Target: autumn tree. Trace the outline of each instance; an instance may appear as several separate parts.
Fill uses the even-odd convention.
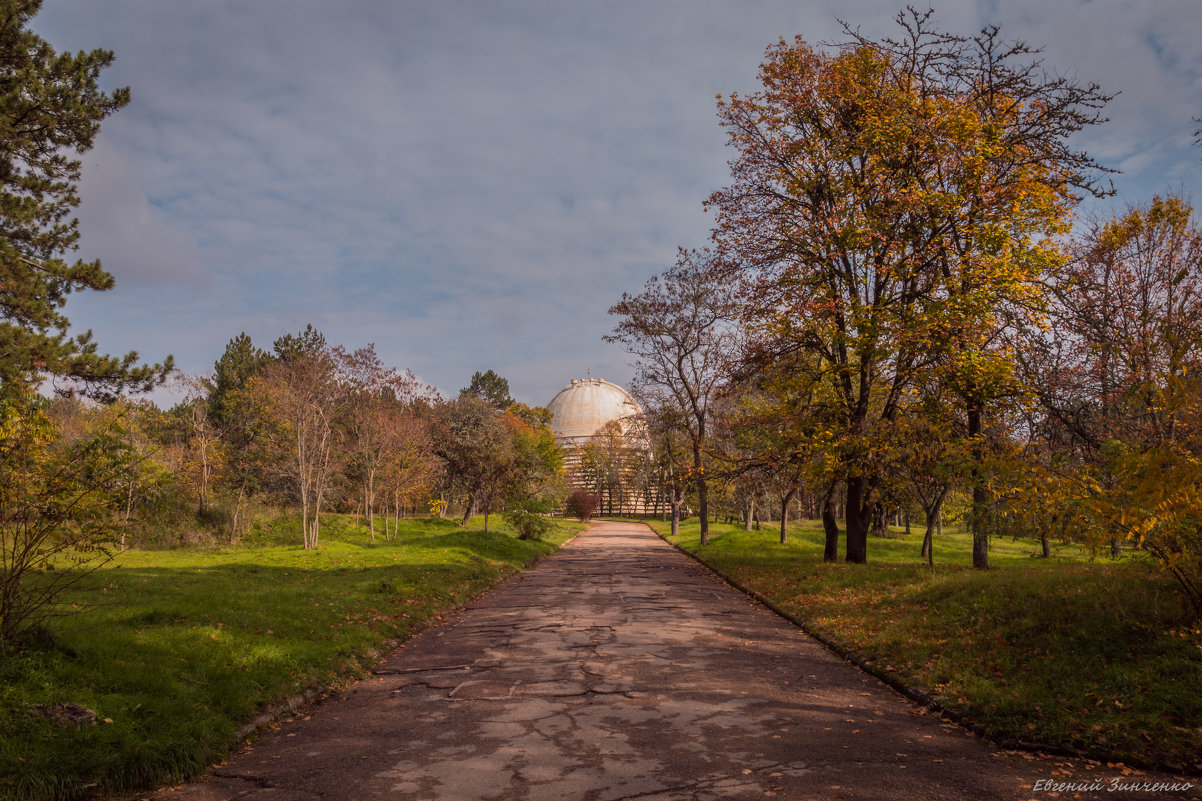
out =
[[[552,414],[544,407],[531,407],[515,402],[507,408],[501,419],[508,431],[511,441],[513,458],[504,485],[505,520],[524,539],[541,539],[554,525],[546,515],[557,505],[565,490],[564,473],[564,453],[558,444],[550,427]]]
[[[586,447],[586,459],[592,461],[597,490],[606,500],[607,514],[625,514],[630,503],[635,501],[627,495],[631,490],[630,478],[635,466],[634,461],[636,450],[626,432],[624,421],[612,419],[600,428]]]
[[[552,413],[544,407],[532,407],[515,402],[506,409],[504,418],[513,439],[514,457],[514,472],[506,493],[506,503],[549,512],[551,507],[564,493],[564,454],[551,429]]]
[[[1058,257],[1048,238],[1064,232],[1077,188],[1091,188],[1096,164],[1067,143],[1070,135],[1098,120],[1097,109],[1108,99],[1095,88],[1046,74],[1025,44],[1001,40],[995,27],[969,39],[934,30],[929,13],[900,13],[901,37],[872,41],[852,32],[844,45],[818,51],[799,38],[770,47],[760,72],[761,92],[719,100],[719,116],[735,151],[731,185],[713,194],[707,204],[718,214],[715,238],[743,278],[760,311],[752,319],[756,335],[793,341],[822,359],[841,408],[842,426],[852,441],[876,439],[896,418],[906,391],[923,372],[944,361],[957,365],[972,435],[986,409],[997,362],[984,341],[998,328],[1000,310],[1036,308],[1041,278]],[[870,521],[879,503],[882,478],[867,447],[849,450],[846,468],[847,561],[865,562]]]
[[[21,632],[55,614],[69,613],[72,608],[58,602],[58,596],[104,562],[105,547],[118,542],[121,509],[134,460],[114,429],[77,441],[66,441],[41,404],[32,406],[18,399],[0,398],[0,537],[0,644],[7,644]]]
[[[656,472],[659,485],[669,506],[672,536],[678,536],[683,506],[692,483],[693,468],[691,442],[687,435],[688,425],[680,419],[681,411],[673,405],[657,406],[655,397],[642,397],[640,401],[645,413],[647,437],[651,451],[653,468]]]
[[[601,508],[604,513],[604,501],[609,471],[608,458],[605,450],[597,441],[589,441],[577,449],[579,476],[579,481],[601,500]]]
[[[193,487],[196,494],[197,514],[203,516],[208,510],[209,498],[215,478],[222,472],[224,465],[224,450],[222,446],[222,431],[212,416],[208,399],[212,389],[211,381],[203,377],[180,374],[175,381],[184,394],[184,398],[172,411],[181,420],[185,433],[184,463],[180,472],[188,484]]]
[[[435,482],[438,469],[431,432],[434,396],[423,387],[418,394],[416,385],[406,383],[406,391],[392,404],[384,421],[384,456],[380,476],[381,485],[388,498],[393,514],[391,535],[387,516],[385,522],[385,537],[388,538],[398,530],[402,505],[411,503],[428,492]]]
[[[673,266],[648,281],[639,295],[626,295],[608,311],[620,320],[606,341],[621,343],[636,358],[634,384],[636,395],[657,407],[677,411],[661,418],[681,426],[689,440],[692,457],[691,477],[697,493],[701,544],[709,543],[707,481],[705,472],[706,452],[714,402],[728,371],[728,362],[737,347],[736,306],[727,286],[714,269],[714,255],[707,250],[693,251],[681,249]]]
[[[808,393],[799,391],[804,382],[785,381],[780,374],[759,373],[754,379],[747,375],[737,376],[728,391],[726,414],[722,416],[717,449],[732,471],[758,492],[745,496],[744,525],[749,530],[753,524],[755,495],[771,491],[781,509],[779,537],[782,544],[788,541],[789,506],[811,477],[814,418],[810,415],[814,399],[812,390]],[[772,390],[784,390],[788,395],[778,395]]]
[[[310,325],[297,335],[286,334],[274,342],[274,360],[248,383],[241,402],[244,412],[253,418],[258,463],[265,469],[275,472],[286,481],[300,505],[303,542],[305,549],[316,548],[319,541],[321,514],[339,460],[342,434],[341,419],[346,403],[346,396],[334,356],[324,337]]]
[[[941,528],[944,505],[948,495],[956,485],[970,460],[966,448],[972,447],[966,438],[963,423],[946,392],[942,392],[937,383],[928,383],[920,388],[914,400],[903,409],[890,433],[891,466],[901,483],[900,492],[921,508],[924,515],[925,527],[920,556],[934,566],[934,535],[937,528]]]
[[[496,497],[513,457],[511,449],[512,443],[500,422],[499,413],[492,403],[473,394],[466,393],[439,406],[434,425],[435,453],[442,459],[446,476],[452,492],[463,498],[464,510],[461,524],[465,526],[477,507],[488,507]]]
[[[408,444],[401,435],[404,430],[395,418],[407,414],[411,405],[423,397],[429,397],[431,390],[422,386],[409,370],[403,373],[385,366],[377,354],[373,344],[353,351],[338,347],[333,352],[343,390],[346,394],[345,413],[346,444],[352,465],[358,472],[362,491],[362,501],[371,539],[375,540],[375,520],[377,477],[386,469],[392,449],[404,449]]]
[[[1133,208],[1115,220],[1093,224],[1078,239],[1066,279],[1059,284],[1050,334],[1034,340],[1021,356],[1046,413],[1042,434],[1063,461],[1080,471],[1078,498],[1085,497],[1092,514],[1077,526],[1082,536],[1094,546],[1101,540],[1129,544],[1154,554],[1177,579],[1195,606],[1202,609],[1202,539],[1195,521],[1202,516],[1202,506],[1196,506],[1198,461],[1202,456],[1202,252],[1202,237],[1189,205],[1179,198],[1156,198],[1144,207]]]

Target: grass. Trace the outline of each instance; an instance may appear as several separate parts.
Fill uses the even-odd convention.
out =
[[[478,519],[465,528],[444,520],[403,521],[398,539],[369,543],[366,531],[348,517],[330,516],[322,525],[323,546],[308,553],[299,547],[299,523],[282,518],[249,539],[259,544],[225,548],[126,552],[74,589],[67,600],[87,609],[29,637],[25,649],[0,654],[0,799],[70,799],[128,792],[194,775],[236,746],[239,730],[264,711],[302,693],[320,691],[361,676],[385,642],[410,636],[561,544],[583,526],[563,521],[548,542],[519,541],[505,532],[498,515],[485,535]],[[29,713],[31,705],[75,702],[96,711],[101,725],[65,730]]]
[[[1079,752],[1110,761],[1202,771],[1202,625],[1190,618],[1172,583],[1139,556],[1094,560],[1074,549],[1063,548],[1050,559],[1038,558],[1038,543],[1005,540],[993,542],[990,571],[972,570],[970,537],[949,528],[936,543],[936,566],[932,572],[918,559],[921,531],[901,539],[871,539],[868,565],[823,562],[821,523],[808,522],[791,525],[789,545],[780,545],[778,527],[749,532],[733,526],[712,525],[710,545],[699,547],[697,521],[684,524],[676,543],[744,587],[754,591],[884,677],[926,693],[941,706],[1000,744],[1037,746]],[[648,520],[661,534],[668,535],[669,524]]]

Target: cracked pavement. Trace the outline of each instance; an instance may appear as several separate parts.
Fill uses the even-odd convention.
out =
[[[599,523],[529,571],[500,586],[442,626],[409,640],[378,665],[372,677],[263,735],[198,782],[145,797],[194,801],[387,798],[399,801],[625,801],[707,801],[713,799],[1020,799],[1055,796],[1032,789],[1036,781],[1166,780],[1069,759],[1002,752],[919,708],[720,580],[638,524]],[[1087,792],[1085,798],[1198,798],[1198,778],[1185,792]]]

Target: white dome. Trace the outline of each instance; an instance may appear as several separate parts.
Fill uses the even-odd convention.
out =
[[[552,414],[551,428],[557,439],[572,441],[596,436],[605,425],[614,421],[622,423],[623,433],[629,433],[633,427],[632,422],[642,419],[642,411],[636,400],[624,388],[600,378],[574,379],[546,405]]]

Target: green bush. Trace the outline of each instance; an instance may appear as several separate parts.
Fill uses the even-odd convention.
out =
[[[527,509],[518,508],[504,512],[503,517],[507,524],[517,532],[519,539],[537,541],[541,540],[555,528],[554,522],[538,513]]]

